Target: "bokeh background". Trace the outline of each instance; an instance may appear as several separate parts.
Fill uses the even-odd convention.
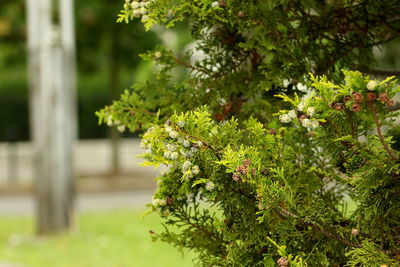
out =
[[[99,124],[95,112],[119,97],[121,92],[135,83],[151,78],[152,66],[140,59],[138,55],[162,43],[177,53],[191,45],[189,22],[183,22],[172,30],[156,26],[147,33],[139,20],[131,24],[116,23],[116,17],[124,2],[117,0],[94,0],[74,1],[77,56],[77,95],[79,139],[75,145],[75,171],[78,196],[76,225],[71,233],[57,236],[43,237],[36,236],[34,223],[35,211],[33,198],[34,190],[34,166],[29,117],[29,91],[27,77],[27,52],[26,6],[24,0],[1,0],[0,5],[0,266],[67,266],[125,267],[134,266],[191,266],[192,254],[186,252],[184,257],[179,251],[164,244],[152,243],[149,231],[163,229],[158,218],[151,215],[141,219],[145,209],[145,203],[151,202],[151,193],[157,187],[154,179],[160,170],[147,169],[136,165],[141,160],[135,157],[140,153],[138,133],[121,133]],[[392,41],[374,51],[378,69],[400,70],[400,42]]]
[[[78,137],[74,149],[77,198],[76,205],[77,214],[75,225],[70,233],[55,236],[39,237],[35,233],[34,170],[33,145],[31,141],[27,63],[27,51],[26,4],[24,0],[0,0],[0,266],[78,266],[114,267],[145,266],[191,266],[191,255],[185,255],[166,244],[152,242],[149,230],[156,231],[162,228],[158,217],[151,215],[142,218],[146,209],[145,204],[151,202],[151,195],[156,186],[154,179],[160,171],[138,166],[139,159],[135,157],[140,153],[138,133],[121,133],[98,123],[95,112],[119,97],[120,93],[134,84],[150,78],[152,74],[152,66],[140,59],[139,55],[162,43],[177,53],[190,43],[190,32],[185,22],[172,31],[157,26],[147,33],[140,21],[128,24],[116,23],[117,15],[124,1],[110,0],[95,0],[75,1],[74,6],[76,40],[77,78]]]
[[[139,54],[143,53],[159,44],[163,44],[175,51],[179,51],[190,42],[190,33],[186,23],[178,25],[177,29],[169,30],[159,27],[155,27],[146,33],[140,21],[128,24],[115,22],[123,2],[114,0],[86,0],[84,1],[75,1],[75,22],[77,57],[77,81],[78,133],[81,145],[76,148],[83,151],[77,155],[77,167],[79,176],[101,175],[106,176],[123,174],[127,172],[132,172],[132,157],[127,155],[132,148],[128,148],[122,139],[119,143],[118,166],[113,165],[112,155],[105,155],[114,150],[110,147],[117,143],[107,139],[124,138],[136,138],[138,134],[129,133],[119,134],[114,130],[104,125],[99,125],[95,112],[119,98],[120,93],[125,89],[130,88],[134,83],[144,81],[150,78],[152,74],[152,66],[147,62],[141,61]],[[29,186],[28,180],[33,176],[26,170],[21,169],[23,164],[28,170],[30,151],[29,142],[31,138],[29,119],[29,91],[27,77],[27,61],[26,44],[27,38],[25,1],[21,0],[14,1],[1,1],[0,6],[0,131],[1,152],[3,157],[17,157],[17,170],[10,170],[10,166],[0,165],[0,184],[6,180],[12,181],[21,186]],[[97,157],[84,162],[83,157]],[[15,147],[9,146],[15,142]]]

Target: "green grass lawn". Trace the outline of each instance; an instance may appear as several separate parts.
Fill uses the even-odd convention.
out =
[[[166,267],[193,266],[192,260],[193,254],[186,252],[184,256],[175,248],[167,244],[159,242],[152,242],[149,233],[149,229],[156,231],[163,229],[159,219],[155,214],[151,214],[141,219],[142,211],[121,210],[119,211],[85,213],[79,216],[76,230],[72,234],[43,238],[38,238],[33,235],[34,224],[32,218],[22,217],[0,217],[0,261],[19,263],[29,267],[148,267]]]

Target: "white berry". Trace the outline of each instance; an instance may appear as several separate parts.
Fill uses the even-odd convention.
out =
[[[367,85],[367,89],[372,91],[375,90],[378,85],[378,82],[374,80],[372,80],[368,82]]]

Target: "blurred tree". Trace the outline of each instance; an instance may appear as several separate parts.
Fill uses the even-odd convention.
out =
[[[75,4],[77,45],[78,51],[79,85],[79,125],[81,129],[79,136],[84,138],[105,137],[103,133],[97,134],[92,130],[98,128],[94,112],[103,105],[115,99],[120,94],[120,90],[124,87],[128,87],[133,81],[133,71],[138,67],[139,61],[138,53],[142,53],[154,46],[159,40],[155,32],[144,33],[144,27],[140,24],[136,24],[134,31],[127,25],[120,27],[115,26],[116,15],[119,11],[118,2],[108,0],[90,1],[79,1]],[[25,5],[24,1],[18,0],[15,1],[4,1],[0,3],[0,68],[12,68],[18,71],[16,80],[10,77],[2,79],[0,85],[3,89],[3,99],[7,99],[4,109],[13,114],[21,114],[18,120],[12,119],[3,112],[0,118],[6,125],[17,129],[17,139],[28,139],[27,102],[27,90],[18,86],[26,75],[22,70],[25,69],[25,42],[26,36],[24,11]],[[113,173],[119,173],[118,144],[119,133],[115,129],[107,131],[111,137],[112,163]],[[94,97],[90,95],[91,88],[88,88],[88,77],[93,77],[100,82],[89,84],[92,88],[101,86],[105,89]],[[107,129],[103,128],[103,132]]]
[[[144,33],[144,27],[138,23],[133,30],[127,26],[119,27],[114,26],[118,11],[118,2],[108,0],[90,0],[75,2],[75,17],[77,44],[78,77],[79,133],[79,138],[106,138],[107,127],[98,127],[94,112],[107,103],[120,92],[109,88],[128,88],[136,78],[134,74],[137,68],[148,65],[140,65],[138,54],[144,52],[148,49],[152,49],[160,41],[155,31]],[[0,95],[0,128],[12,126],[17,129],[17,140],[29,140],[29,128],[27,104],[28,94],[26,87],[26,62],[25,43],[26,39],[25,20],[25,2],[21,0],[9,1],[0,1]],[[110,76],[113,62],[118,62],[113,81]],[[5,132],[0,131],[0,140],[7,140]],[[13,119],[6,114],[14,114]],[[111,86],[112,82],[117,85]]]
[[[7,65],[14,64],[18,62],[24,61],[24,53],[20,53],[24,48],[24,42],[26,37],[25,24],[25,19],[24,15],[25,11],[25,7],[24,2],[20,0],[14,1],[1,1],[0,6],[0,67],[3,67]]]
[[[2,92],[0,99],[1,109],[5,111],[0,112],[0,128],[4,129],[0,134],[0,139],[9,139],[17,140],[23,138],[28,138],[22,132],[28,132],[28,120],[26,115],[23,120],[16,121],[14,117],[9,116],[9,114],[27,113],[27,107],[26,102],[20,101],[20,99],[27,99],[26,91],[22,92],[15,89],[13,93],[5,93],[4,89],[9,87],[9,84],[20,78],[13,75],[9,75],[3,70],[8,70],[16,67],[25,64],[25,30],[24,7],[24,2],[20,0],[14,1],[4,1],[0,2],[0,89]],[[5,134],[10,132],[14,134]]]
[[[37,230],[39,234],[48,234],[66,231],[71,227],[73,222],[74,194],[73,147],[76,137],[76,81],[75,42],[73,8],[73,0],[27,0],[28,62],[31,120],[33,137],[36,187],[37,221]]]
[[[132,28],[127,26],[122,28],[115,26],[116,15],[119,9],[116,2],[103,0],[101,1],[79,1],[75,6],[75,20],[77,27],[76,33],[78,41],[78,54],[80,77],[81,81],[90,75],[101,81],[91,87],[102,83],[102,78],[106,76],[108,80],[108,85],[102,87],[110,87],[108,99],[114,99],[119,93],[123,78],[130,81],[124,83],[126,87],[131,83],[133,70],[138,67],[139,59],[136,55],[154,46],[158,40],[156,32],[151,32],[144,35],[144,27],[137,23],[135,33],[130,35]],[[7,125],[15,128],[13,124],[21,125],[20,121],[8,115],[22,113],[27,114],[27,92],[25,85],[17,90],[15,85],[24,84],[25,80],[26,59],[25,55],[26,27],[25,18],[26,8],[24,0],[2,1],[0,5],[0,67],[8,70],[7,74],[11,70],[16,70],[15,78],[0,74],[0,87],[9,89],[7,94],[19,99],[22,104],[17,106],[15,101],[7,101],[6,112],[0,112],[1,120],[4,116]],[[41,192],[39,198],[48,204],[42,206],[39,217],[40,221],[39,231],[43,233],[49,231],[57,231],[68,226],[70,219],[71,186],[69,182],[65,183],[66,189],[58,186],[58,190],[50,187],[48,175],[42,175],[47,177],[38,186]],[[80,116],[81,122],[92,120],[96,125],[95,111],[108,100],[104,99],[88,112],[86,105],[90,99],[86,98],[86,102],[80,101]],[[53,198],[55,192],[65,191],[69,191],[65,194],[65,205],[57,205],[57,200]],[[81,86],[83,96],[92,89]],[[118,159],[114,157],[114,170],[118,170]],[[50,221],[52,216],[56,216],[54,226]],[[59,220],[61,214],[67,220]],[[17,138],[27,139],[28,135]],[[92,94],[91,99],[97,99]],[[114,155],[118,154],[114,148]],[[55,155],[48,152],[48,156]],[[16,93],[23,92],[22,96]],[[26,127],[23,132],[28,132]],[[56,199],[61,200],[61,195]],[[135,38],[141,34],[141,38]],[[131,53],[131,57],[125,56]],[[17,132],[22,131],[18,127]],[[28,124],[26,120],[23,124]],[[60,167],[57,163],[55,166]],[[67,210],[62,207],[66,206]]]

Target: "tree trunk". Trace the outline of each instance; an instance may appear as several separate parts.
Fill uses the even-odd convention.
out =
[[[35,150],[37,217],[37,230],[39,234],[57,233],[68,230],[72,225],[73,197],[74,193],[73,186],[73,166],[72,162],[73,142],[76,136],[76,116],[74,100],[75,96],[75,73],[73,28],[72,5],[72,0],[61,0],[57,3],[51,0],[27,0],[28,16],[29,79],[31,94],[31,125]],[[59,16],[58,25],[52,20],[52,4],[58,4]]]
[[[119,38],[118,36],[120,31],[116,28],[113,32],[113,38],[109,41],[111,42],[110,47],[109,71],[110,91],[110,102],[111,102],[117,99],[119,95],[120,73],[120,69],[118,59],[118,42]],[[115,128],[110,128],[109,133],[110,133],[111,157],[111,169],[112,175],[116,175],[120,174],[120,160],[119,153],[120,151],[119,146],[121,135]]]

